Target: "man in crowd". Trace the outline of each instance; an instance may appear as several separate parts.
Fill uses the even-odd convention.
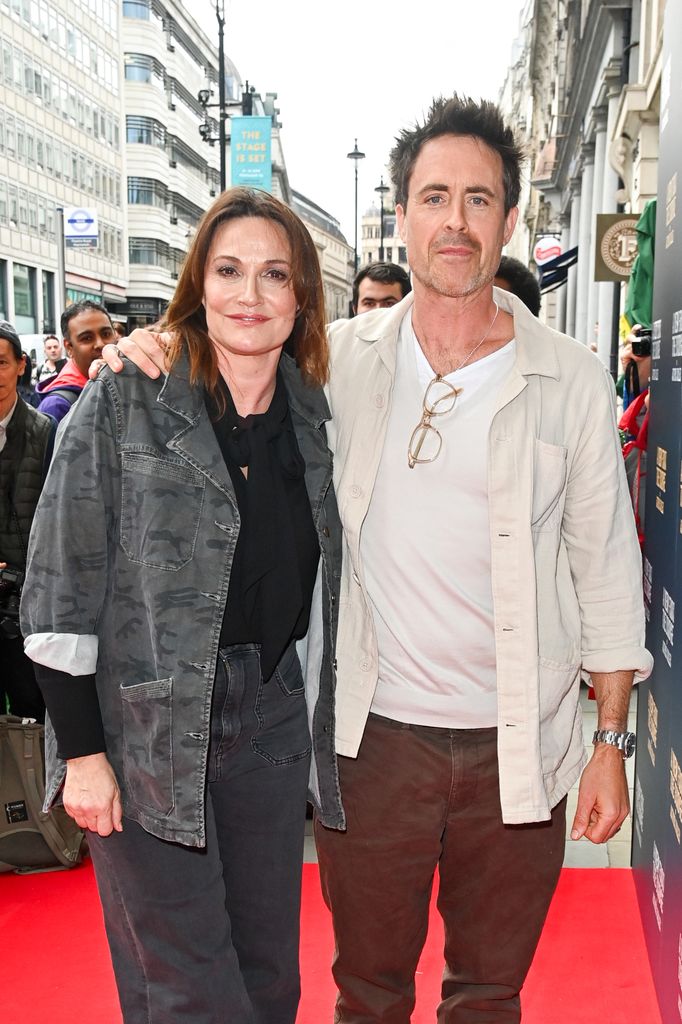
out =
[[[520,261],[510,256],[502,256],[493,283],[497,287],[513,293],[521,299],[534,316],[538,316],[541,304],[541,293],[538,281],[534,274]]]
[[[35,679],[32,662],[24,655],[22,638],[19,631],[19,597],[25,568],[28,539],[50,454],[54,432],[54,422],[31,407],[18,394],[18,383],[25,371],[26,359],[14,327],[6,321],[0,321],[0,714],[4,713],[7,701],[10,713],[43,721],[45,712],[44,703]]]
[[[571,837],[603,844],[617,832],[630,809],[623,757],[632,753],[633,735],[625,731],[633,676],[649,674],[652,660],[645,648],[640,558],[616,428],[612,380],[585,347],[544,327],[514,295],[492,288],[502,251],[517,222],[521,154],[494,104],[455,97],[435,101],[424,125],[402,132],[391,157],[398,223],[407,251],[415,291],[394,307],[332,325],[329,442],[335,454],[335,481],[345,536],[337,651],[336,742],[347,828],[337,832],[315,825],[323,891],[332,911],[336,940],[337,1024],[408,1024],[415,1002],[414,974],[427,931],[431,888],[438,867],[438,907],[445,924],[445,970],[438,1019],[441,1024],[511,1024],[520,1020],[520,994],[559,874],[565,843],[566,795],[582,773]],[[579,706],[580,670],[592,675],[600,725],[586,768]],[[151,335],[140,333],[121,347],[148,371],[151,366],[134,341],[163,365]],[[107,360],[120,369],[114,348],[105,350]]]
[[[41,395],[40,410],[51,415],[57,422],[64,418],[80,394],[88,379],[88,373],[91,363],[100,356],[104,345],[114,341],[116,337],[109,314],[103,306],[88,300],[70,305],[61,316],[61,328],[65,347],[69,358],[57,376],[38,386],[36,390]]]
[[[378,308],[388,308],[396,304],[412,290],[408,274],[398,265],[388,262],[375,262],[365,266],[357,273],[353,283],[352,307],[354,315],[365,313]]]
[[[62,369],[66,362],[66,359],[62,357],[62,345],[58,338],[54,335],[46,335],[43,342],[45,361],[34,369],[33,380],[34,385],[50,380]]]

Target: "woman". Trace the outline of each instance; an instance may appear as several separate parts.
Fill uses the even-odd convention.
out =
[[[331,483],[331,457],[325,441],[327,352],[321,279],[314,243],[290,209],[265,193],[233,188],[221,195],[200,223],[163,325],[173,336],[167,378],[151,382],[128,363],[120,376],[105,372],[84,390],[56,455],[32,537],[22,619],[56,736],[49,749],[48,803],[63,789],[64,806],[88,833],[125,1022],[294,1024],[298,999],[298,923],[305,809],[312,732],[311,794],[328,824],[343,826],[333,749],[333,654],[340,566],[340,528]],[[295,647],[309,626],[304,674]],[[288,341],[297,362],[281,351]]]

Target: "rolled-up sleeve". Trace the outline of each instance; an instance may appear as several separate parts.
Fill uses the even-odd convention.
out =
[[[107,588],[109,546],[114,533],[120,472],[116,449],[116,412],[112,396],[102,379],[88,385],[78,400],[55,453],[37,508],[29,544],[26,575],[21,604],[21,626],[29,656],[35,661],[52,669],[76,675],[95,672],[98,651],[97,626]]]
[[[612,381],[605,368],[598,375],[588,405],[588,413],[569,472],[562,528],[574,585],[580,608],[582,643],[582,667],[589,673],[634,670],[636,681],[645,679],[653,668],[653,658],[645,647],[645,621],[642,582],[642,560],[616,424],[615,395]]]

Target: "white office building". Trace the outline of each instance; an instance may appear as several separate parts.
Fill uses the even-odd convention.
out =
[[[99,233],[97,248],[66,249],[66,302],[87,298],[111,303],[123,298],[127,275],[127,255],[125,248],[124,160],[122,151],[123,105],[119,36],[120,8],[115,0],[0,0],[0,57],[3,89],[0,95],[0,315],[14,322],[30,350],[44,332],[56,330],[62,302],[58,286],[57,208],[97,210]]]

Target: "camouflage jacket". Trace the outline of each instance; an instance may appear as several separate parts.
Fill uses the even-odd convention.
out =
[[[119,376],[106,370],[86,388],[74,409],[52,464],[35,517],[22,610],[24,636],[57,633],[57,645],[75,641],[83,654],[77,674],[95,672],[109,759],[121,786],[125,813],[158,837],[192,846],[205,845],[205,780],[213,683],[232,560],[240,527],[234,489],[205,409],[202,388],[189,386],[187,364],[182,360],[165,380],[150,380],[127,363]],[[344,826],[334,751],[335,641],[341,561],[341,539],[325,425],[330,414],[322,391],[306,386],[290,357],[281,358],[296,437],[306,464],[306,483],[322,554],[303,663],[313,746],[310,792],[325,825]],[[48,722],[46,742],[47,778],[46,807],[56,799],[66,772]],[[65,669],[58,659],[51,667]]]

